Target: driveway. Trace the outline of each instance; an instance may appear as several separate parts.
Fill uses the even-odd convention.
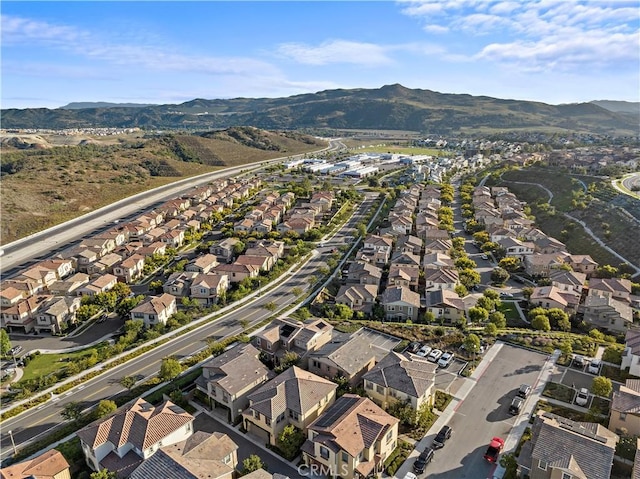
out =
[[[194,431],[219,432],[227,434],[238,446],[238,467],[241,471],[243,460],[254,454],[259,456],[266,467],[270,474],[279,473],[287,476],[293,479],[302,479],[304,478],[292,464],[264,447],[255,443],[245,434],[240,433],[237,429],[212,417],[204,411],[196,415],[194,423]]]

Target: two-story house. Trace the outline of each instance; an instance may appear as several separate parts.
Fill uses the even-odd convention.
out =
[[[368,372],[363,375],[364,388],[370,398],[384,409],[394,402],[409,402],[416,411],[424,404],[432,405],[435,392],[435,373],[438,365],[418,356],[407,353],[403,354],[392,351],[379,362]]]
[[[18,463],[0,469],[0,479],[71,479],[70,466],[60,451],[55,449],[51,449],[36,456]]]
[[[206,274],[198,274],[192,279],[190,290],[190,297],[198,301],[199,304],[206,306],[217,303],[219,298],[226,293],[229,287],[229,283],[228,276],[225,274],[214,273]]]
[[[158,324],[166,324],[167,321],[177,310],[176,298],[170,294],[164,293],[159,296],[150,296],[137,306],[131,310],[130,314],[131,320],[142,320],[146,328],[150,328]]]
[[[242,414],[244,427],[251,434],[257,436],[266,443],[274,446],[278,444],[278,438],[285,426],[292,425],[303,431],[328,407],[335,402],[337,384],[295,366],[292,366],[248,396],[249,406]]]
[[[426,295],[426,311],[432,313],[435,318],[445,321],[446,323],[454,325],[466,323],[466,309],[464,301],[455,292],[448,289],[438,289],[440,290],[428,291]]]
[[[626,331],[625,338],[625,348],[623,352],[620,368],[622,370],[628,369],[628,373],[633,376],[640,377],[640,328],[635,327],[631,327]]]
[[[105,469],[116,473],[121,477],[126,477],[146,459],[153,455],[159,448],[183,441],[193,434],[193,425],[194,417],[169,400],[156,407],[140,398],[133,405],[120,410],[106,418],[100,419],[83,428],[77,432],[87,464],[94,471]]]
[[[314,465],[327,475],[347,479],[378,477],[382,474],[385,461],[397,446],[398,426],[399,420],[387,413],[369,399],[351,394],[346,394],[341,397],[322,415],[309,426],[307,438],[301,449],[306,466]]]
[[[408,287],[396,286],[386,288],[381,297],[381,303],[385,311],[385,319],[390,320],[403,321],[410,320],[414,322],[417,320],[420,306],[420,297],[418,293],[411,290]]]
[[[249,404],[247,396],[264,383],[273,377],[273,373],[259,360],[260,351],[250,344],[239,344],[220,355],[211,359],[202,366],[202,375],[196,380],[196,387],[208,396],[211,407],[222,409],[226,412],[228,420],[234,424],[239,417],[241,413]]]

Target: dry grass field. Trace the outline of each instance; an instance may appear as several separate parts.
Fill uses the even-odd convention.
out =
[[[168,141],[136,135],[105,137],[46,135],[23,136],[22,140],[36,146],[26,149],[18,149],[3,141],[2,148],[2,174],[0,186],[0,244],[5,244],[137,193],[181,179],[222,168],[322,149],[327,143],[307,139],[300,141],[276,133],[259,131],[259,139],[272,145],[270,150],[247,146],[220,132],[215,139],[191,135],[175,135]]]

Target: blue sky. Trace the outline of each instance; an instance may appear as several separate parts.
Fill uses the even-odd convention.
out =
[[[602,99],[640,101],[640,5],[638,0],[618,1],[541,0],[527,1],[459,0],[427,0],[390,2],[305,1],[215,2],[193,1],[171,2],[60,2],[2,1],[1,40],[1,108],[58,107],[74,101],[98,101],[152,103],[178,103],[197,98],[278,97],[338,88],[375,88],[394,83],[446,93],[456,93],[541,101],[554,104]]]

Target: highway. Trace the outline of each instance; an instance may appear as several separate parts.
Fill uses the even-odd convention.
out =
[[[119,383],[121,377],[141,375],[146,378],[151,377],[159,372],[162,358],[169,356],[187,357],[206,347],[207,338],[220,339],[241,332],[240,320],[247,320],[250,327],[277,313],[281,309],[295,301],[296,297],[291,290],[296,287],[306,291],[309,287],[309,278],[317,273],[331,255],[332,246],[324,246],[315,250],[310,261],[271,289],[269,285],[263,287],[265,293],[239,305],[231,312],[213,322],[205,324],[187,333],[101,375],[39,406],[20,415],[2,422],[2,433],[0,437],[0,459],[4,460],[12,455],[11,439],[7,431],[11,430],[17,449],[41,437],[65,421],[60,414],[66,404],[76,401],[88,408],[102,400],[113,396],[125,390]],[[352,217],[330,240],[330,244],[350,244],[354,242],[348,238],[354,235],[355,227],[372,208],[378,193],[367,193],[364,200]],[[264,306],[270,302],[276,303],[276,311],[269,310]]]

